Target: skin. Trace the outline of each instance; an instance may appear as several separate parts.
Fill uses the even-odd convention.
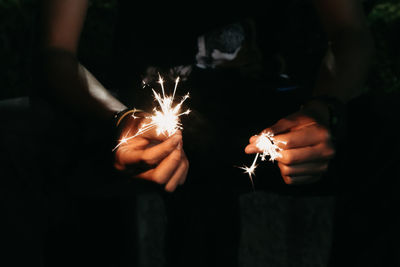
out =
[[[123,171],[127,171],[130,169],[138,169],[139,164],[142,171],[134,175],[134,177],[152,181],[159,184],[165,184],[165,190],[172,193],[178,185],[181,185],[185,182],[188,170],[189,163],[182,148],[182,134],[179,132],[168,138],[164,136],[157,136],[155,132],[148,132],[131,140],[127,144],[123,144],[116,152],[114,165],[117,170]]]
[[[165,184],[165,191],[172,192],[180,185],[184,184],[187,176],[189,166],[189,162],[183,149],[182,132],[178,131],[169,137],[163,134],[158,135],[155,130],[150,130],[124,143],[116,150],[115,155],[114,167],[118,170],[130,174],[136,178],[148,180],[160,184]],[[142,113],[139,118],[129,117],[122,121],[120,137],[130,136],[132,133],[136,132],[142,123],[146,123],[148,119],[142,119],[148,115]]]
[[[72,112],[91,121],[106,122],[111,120],[116,112],[123,110],[127,107],[108,92],[100,82],[83,66],[79,62],[77,58],[77,52],[79,44],[79,39],[84,22],[88,4],[86,0],[48,0],[43,2],[43,23],[44,37],[42,41],[43,66],[45,74],[45,81],[49,90],[42,92],[54,102]],[[184,183],[188,172],[189,164],[183,149],[182,138],[182,133],[178,132],[171,137],[159,136],[154,132],[147,132],[146,134],[130,140],[125,144],[121,145],[115,152],[114,165],[116,169],[129,174],[133,178],[150,180],[156,183],[165,185],[165,190],[172,193],[177,186]],[[123,120],[118,129],[121,139],[129,131],[134,132],[139,126],[143,119],[134,120],[130,118]],[[142,170],[138,172],[132,173],[132,170]]]
[[[373,44],[360,1],[352,0],[322,0],[313,2],[321,21],[330,41],[330,47],[321,65],[313,93],[314,96],[325,95],[335,97],[344,103],[361,94],[362,85],[365,80],[373,50]],[[282,157],[276,159],[283,179],[286,184],[295,185],[308,184],[318,181],[327,170],[331,159],[334,157],[336,150],[332,143],[332,138],[329,126],[329,110],[324,103],[317,101],[310,101],[304,105],[303,109],[278,121],[273,125],[262,131],[274,133],[276,140],[287,142],[286,145],[279,145],[283,148]],[[252,154],[261,152],[255,145],[258,136],[252,136],[245,148],[245,153]]]

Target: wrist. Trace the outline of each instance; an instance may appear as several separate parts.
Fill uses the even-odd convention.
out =
[[[112,123],[114,127],[118,127],[121,122],[125,117],[131,113],[132,109],[128,108],[124,108],[126,109],[123,109],[114,113],[112,121]]]
[[[336,142],[344,137],[346,125],[346,105],[336,97],[323,95],[310,98],[303,106],[304,108],[315,111],[317,119],[321,120],[322,124],[328,127],[332,136],[333,140]]]
[[[111,128],[112,126],[113,132],[113,147],[112,151],[114,152],[117,147],[118,147],[122,137],[127,135],[129,132],[137,130],[141,122],[145,117],[144,111],[139,110],[134,108],[127,108],[120,111],[114,113]]]
[[[130,118],[135,118],[135,114],[139,113],[144,111],[133,108],[126,108],[124,109],[114,113],[112,122],[113,122],[114,127],[118,128],[123,122],[124,121]]]

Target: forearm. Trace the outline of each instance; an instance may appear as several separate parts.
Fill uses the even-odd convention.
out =
[[[46,89],[44,93],[51,101],[73,113],[79,114],[84,118],[90,119],[109,120],[117,112],[127,107],[119,101],[104,88],[101,84],[86,68],[81,65],[73,54],[63,50],[57,49],[48,49],[44,50],[43,59],[43,79]]]
[[[368,30],[343,32],[333,37],[327,54],[322,62],[313,93],[314,96],[323,95],[333,96],[345,103],[361,94],[368,72],[373,52],[373,42]]]

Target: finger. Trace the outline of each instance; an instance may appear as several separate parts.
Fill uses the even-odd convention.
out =
[[[139,178],[151,181],[154,181],[153,178],[155,169],[151,169],[134,176],[135,178]]]
[[[130,128],[131,130],[132,128],[136,129],[136,131],[133,135],[141,136],[148,139],[153,140],[163,141],[167,139],[167,138],[171,136],[166,133],[161,133],[157,131],[157,125],[154,123],[152,121],[149,114],[140,114],[138,119],[133,121],[137,124],[132,124]],[[173,134],[182,134],[180,130],[178,130]]]
[[[314,124],[303,127],[303,128],[274,136],[274,140],[276,144],[280,147],[284,149],[289,149],[302,147],[316,145],[320,143],[325,143],[330,142],[330,135],[328,130],[324,127],[318,124]]]
[[[134,138],[129,139],[129,137],[123,137],[119,140],[118,149],[118,150],[116,151],[126,149],[124,150],[131,149],[141,150],[144,149],[148,144],[149,146],[150,141],[147,139],[146,139],[139,136]]]
[[[299,185],[310,184],[318,181],[322,178],[321,177],[320,175],[311,176],[313,175],[307,175],[305,176],[283,176],[283,179],[286,184],[291,185]]]
[[[257,146],[257,142],[259,139],[261,135],[254,135],[249,139],[249,143],[248,147],[245,148],[245,152],[249,154],[258,153],[262,152]],[[264,130],[263,133],[271,134],[272,136],[272,133]]]
[[[134,138],[134,139],[122,144],[119,146],[115,153],[114,167],[119,170],[123,170],[127,167],[125,166],[127,165],[138,162],[141,160],[141,155],[142,157],[143,150],[149,143],[149,141],[143,138]]]
[[[175,134],[163,142],[152,147],[145,149],[142,154],[141,160],[150,165],[158,164],[160,162],[165,158],[173,151],[175,150],[182,140],[182,136],[179,134]]]
[[[249,143],[254,143],[258,140],[259,136],[260,135],[254,135],[249,139]]]
[[[186,181],[189,169],[189,163],[187,160],[187,167],[185,172],[182,176],[179,182],[179,185],[183,185],[185,182]]]
[[[296,114],[291,115],[280,120],[270,127],[264,130],[264,132],[270,132],[275,135],[289,131],[293,128],[296,127],[314,122],[314,119],[303,114],[299,113],[294,113]]]
[[[174,135],[182,135],[182,131],[178,130],[172,135],[168,135],[167,133],[163,132],[159,133],[157,130],[157,126],[155,125],[151,125],[145,126],[147,125],[142,125],[143,129],[142,127],[143,133],[140,135],[143,136],[145,138],[152,140],[163,141],[173,136]]]
[[[285,150],[280,151],[281,157],[277,157],[276,160],[284,164],[289,165],[304,163],[308,162],[313,161],[327,160],[332,158],[335,154],[335,150],[330,146],[324,143],[321,143],[316,145],[312,146],[297,148]]]
[[[147,138],[153,140],[163,141],[169,137],[168,135],[157,133],[157,125],[153,123],[151,119],[149,114],[135,113],[133,119],[129,120],[125,120],[121,127],[122,127],[122,135],[126,137],[131,136],[135,136],[135,137],[139,136]]]
[[[125,145],[119,147],[116,154],[119,164],[124,165],[130,165],[135,164],[140,162],[144,162],[149,165],[153,165],[158,163],[176,148],[183,136],[179,135],[174,135],[167,140],[161,143],[146,149],[146,148],[150,143],[150,141],[144,138],[140,137],[136,137],[131,140]]]
[[[168,192],[173,192],[179,184],[183,184],[184,180],[185,181],[188,169],[188,164],[187,160],[182,160],[179,166],[171,178],[167,183],[165,187],[165,190]]]
[[[247,154],[262,153],[262,151],[258,148],[257,147],[255,144],[250,144],[246,146],[245,149],[245,153]]]
[[[186,171],[179,182],[179,185],[185,184],[184,183],[186,180],[189,169],[189,165],[190,165],[185,153],[183,149],[182,151],[183,155],[183,159],[186,163],[187,167],[186,166]]]
[[[278,162],[278,166],[280,170],[282,176],[296,176],[315,175],[319,175],[327,171],[328,167],[329,161],[322,161],[318,162],[310,162],[302,164],[288,165]]]
[[[182,154],[181,149],[176,149],[170,153],[166,158],[161,161],[159,165],[155,168],[152,174],[151,180],[159,184],[164,184],[168,182],[172,177],[175,172],[181,163],[182,159]]]

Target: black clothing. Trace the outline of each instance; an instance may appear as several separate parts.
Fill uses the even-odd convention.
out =
[[[147,110],[153,106],[152,90],[140,88],[142,79],[158,90],[157,82],[148,77],[148,67],[154,67],[166,76],[169,70],[178,66],[192,66],[192,72],[178,88],[177,95],[182,95],[189,91],[192,97],[186,101],[192,113],[182,119],[184,127],[184,148],[191,165],[186,184],[172,196],[167,196],[170,227],[168,246],[171,266],[203,266],[236,265],[239,233],[238,194],[252,191],[251,185],[246,174],[238,166],[251,164],[253,157],[245,154],[243,150],[250,136],[259,132],[279,119],[299,109],[302,102],[309,94],[321,59],[326,47],[326,43],[310,3],[302,1],[272,1],[265,7],[230,6],[231,9],[203,5],[175,7],[170,3],[153,6],[152,2],[139,9],[133,1],[121,0],[116,39],[116,66],[115,87],[128,105]],[[286,186],[283,182],[278,168],[273,164],[264,161],[256,171],[256,188],[288,194],[313,192],[314,187],[300,189]]]
[[[247,45],[257,46],[262,55],[258,56],[262,62],[263,68],[263,81],[275,79],[282,71],[291,76],[295,83],[300,83],[304,86],[310,86],[312,82],[326,47],[326,41],[320,28],[320,24],[310,1],[271,1],[260,6],[232,5],[206,5],[185,6],[169,3],[157,4],[147,3],[139,8],[134,1],[119,0],[119,14],[116,32],[115,50],[116,64],[112,68],[117,70],[115,80],[118,89],[131,91],[139,85],[147,67],[152,66],[164,69],[182,65],[196,65],[196,55],[199,51],[199,37],[205,35],[207,39],[205,45],[208,54],[212,53],[215,48],[222,52],[231,53],[238,46],[242,45],[242,50],[248,50]],[[281,56],[286,63],[277,62],[277,55]]]
[[[115,63],[110,66],[114,79],[109,83],[124,103],[130,106],[150,111],[154,104],[151,90],[142,87],[141,80],[147,78],[149,67],[155,67],[167,78],[166,89],[171,89],[167,75],[169,69],[178,66],[190,66],[193,70],[178,87],[177,96],[190,92],[191,96],[186,102],[192,113],[182,119],[183,127],[184,149],[190,162],[190,167],[186,183],[173,194],[164,194],[162,186],[144,181],[134,180],[111,171],[107,161],[107,146],[99,140],[92,140],[93,136],[76,136],[77,143],[69,147],[72,160],[66,164],[70,171],[62,175],[60,188],[68,188],[66,210],[76,215],[68,220],[83,220],[73,225],[81,228],[73,235],[58,228],[68,229],[69,221],[64,225],[52,221],[56,234],[50,234],[48,244],[54,244],[57,239],[66,240],[64,247],[69,247],[75,237],[81,241],[72,259],[81,258],[90,262],[92,255],[100,254],[99,263],[105,265],[122,255],[121,261],[130,261],[139,254],[138,240],[142,233],[132,230],[137,222],[128,209],[138,209],[134,195],[141,192],[154,192],[164,198],[168,228],[165,247],[169,266],[237,266],[240,227],[239,194],[251,192],[252,188],[247,175],[236,166],[250,165],[254,157],[245,154],[243,150],[250,136],[259,132],[279,119],[297,110],[310,91],[326,44],[316,21],[316,17],[310,3],[302,1],[272,1],[265,7],[235,7],[231,10],[208,6],[175,7],[170,3],[158,4],[142,2],[139,8],[134,1],[120,0],[119,5],[119,14],[115,37]],[[313,187],[294,188],[285,186],[279,174],[279,169],[272,163],[262,162],[256,171],[255,185],[256,189],[288,194],[315,192]],[[59,252],[51,246],[48,250],[49,262],[59,262]],[[158,90],[157,83],[150,79],[148,83]],[[83,148],[78,154],[72,150],[76,147]],[[65,127],[65,120],[60,119],[61,128]],[[69,137],[68,131],[58,131]],[[53,191],[59,187],[51,184]]]
[[[154,5],[149,3],[138,8],[134,1],[119,0],[120,9],[116,33],[116,75],[114,84],[127,105],[147,110],[151,109],[153,102],[151,90],[141,88],[141,80],[146,77],[146,69],[152,66],[165,72],[176,66],[188,65],[193,67],[192,72],[178,88],[178,96],[190,91],[191,97],[187,102],[188,107],[193,111],[188,117],[183,117],[185,150],[191,160],[191,170],[199,176],[209,177],[211,173],[221,172],[242,177],[241,170],[232,166],[250,163],[251,158],[245,155],[243,150],[250,136],[259,132],[279,119],[297,110],[310,93],[326,44],[314,10],[309,1],[271,1],[266,7],[233,5],[221,7],[217,5],[179,6],[169,3]],[[219,66],[215,55],[216,51],[232,56],[238,48],[239,53],[232,61],[241,60],[232,67]],[[275,180],[276,185],[284,185],[280,178]],[[200,36],[204,37],[204,43],[201,42]],[[271,169],[266,166],[269,176]],[[158,91],[159,86],[153,83]],[[273,171],[278,178],[279,173]]]

